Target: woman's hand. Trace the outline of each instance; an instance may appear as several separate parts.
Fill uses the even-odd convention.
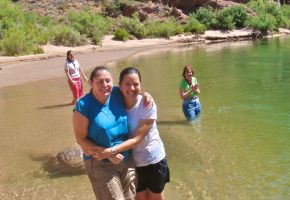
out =
[[[72,85],[76,86],[76,82],[72,80],[71,81]]]
[[[121,154],[117,154],[117,155],[112,156],[108,158],[112,163],[117,165],[118,164],[122,162],[124,158],[125,157]]]
[[[113,164],[118,164],[122,162],[124,158],[125,157],[121,154],[112,155],[112,153],[111,148],[106,148],[98,146],[95,146],[94,149],[95,150],[93,156],[95,158],[100,161],[101,160],[106,159],[106,158],[110,160]]]
[[[191,89],[192,91],[196,91],[199,87],[199,84],[197,82],[195,85],[191,85]]]
[[[141,92],[143,93],[139,93],[142,95],[144,99],[144,106],[146,107],[152,105],[153,105],[154,101],[153,97],[147,92]]]
[[[108,158],[112,156],[111,149],[109,148],[98,147],[94,147],[95,151],[93,157],[99,160],[102,160]]]

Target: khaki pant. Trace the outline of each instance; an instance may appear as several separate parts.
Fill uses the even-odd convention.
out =
[[[98,161],[95,159],[85,160],[85,165],[86,171],[92,185],[94,192],[96,196],[97,200],[133,200],[136,192],[135,183],[135,169],[131,162],[126,162],[124,161],[118,165],[113,164],[110,162]]]

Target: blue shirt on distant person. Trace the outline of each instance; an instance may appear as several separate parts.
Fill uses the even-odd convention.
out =
[[[88,131],[88,139],[94,143],[99,146],[107,147],[112,147],[121,143],[128,139],[128,127],[127,116],[123,99],[122,95],[118,87],[113,87],[112,92],[105,105],[99,103],[95,97],[90,93],[87,94],[79,100],[74,109],[79,112],[89,120]],[[130,153],[127,151],[122,153],[126,159]]]

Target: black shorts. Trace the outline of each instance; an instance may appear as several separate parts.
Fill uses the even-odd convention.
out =
[[[166,158],[165,158],[159,162],[158,163],[140,167],[136,167],[137,178],[138,182],[136,191],[139,192],[143,191],[147,189],[154,193],[160,193],[162,192],[164,188],[166,183],[170,181],[170,174],[169,169]]]

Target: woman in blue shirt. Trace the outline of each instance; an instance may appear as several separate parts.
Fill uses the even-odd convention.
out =
[[[122,96],[118,88],[113,86],[113,78],[108,68],[101,66],[95,68],[91,74],[89,82],[91,87],[91,91],[79,100],[74,110],[73,117],[73,124],[76,141],[82,148],[84,152],[85,168],[95,193],[97,199],[100,200],[134,199],[135,193],[135,170],[128,151],[117,154],[103,161],[99,161],[93,158],[95,146],[112,147],[121,143],[128,139],[128,135],[127,116]]]

